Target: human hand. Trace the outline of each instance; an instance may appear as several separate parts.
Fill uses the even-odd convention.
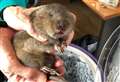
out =
[[[71,31],[67,36],[65,41],[67,46],[70,44],[74,36],[74,31]]]
[[[0,58],[0,69],[8,78],[9,79],[11,80],[9,81],[15,82],[19,82],[18,80],[20,80],[20,82],[24,82],[24,81],[27,82],[27,81],[30,82],[35,82],[33,81],[38,82],[46,82],[46,78],[47,79],[45,74],[37,69],[33,68],[27,67],[21,64],[18,60],[14,52],[13,48],[11,44],[11,39],[14,35],[14,31],[12,29],[8,28],[0,28],[0,53],[1,51]]]
[[[0,28],[0,51],[2,55],[0,55],[0,70],[8,77],[9,81],[10,82],[46,82],[47,78],[46,80],[46,75],[39,70],[34,68],[30,68],[22,65],[17,59],[11,44],[11,39],[14,35],[15,33],[12,29],[8,28]],[[64,72],[63,62],[61,61],[62,60],[56,57],[56,61],[55,66],[56,70],[60,72],[61,74],[62,76]]]
[[[46,76],[44,79],[44,74],[42,75],[41,73],[40,78],[39,76],[37,80],[32,79],[34,78],[28,79],[24,77],[18,76],[20,75],[15,75],[11,76],[8,80],[8,82],[67,82],[63,80],[65,79],[61,76],[64,74],[64,69],[63,64],[60,59],[57,59],[56,64],[55,62],[55,66],[57,69],[55,70],[60,71],[58,72],[62,75],[59,77],[54,77],[53,75],[52,79],[50,75],[50,79],[52,80],[46,80]],[[36,77],[37,77],[36,73],[35,76]],[[27,71],[29,70],[28,68]],[[34,74],[33,72],[32,74]],[[32,68],[32,70],[33,70],[33,69]],[[27,75],[27,77],[28,77],[28,76]]]
[[[66,35],[68,36],[66,36],[64,41],[65,41],[66,46],[67,46],[71,43],[73,38],[74,38],[74,35],[75,33],[73,29],[71,32]],[[73,16],[74,20],[74,25],[76,23],[77,19],[76,15],[75,14],[71,12],[70,14]],[[76,26],[72,27],[75,28],[75,27]]]
[[[58,47],[62,53],[63,51],[64,53],[64,48],[66,48],[71,42],[74,36],[74,31],[72,31],[65,37],[64,41],[60,44],[60,47],[59,44],[57,48],[54,49],[58,50]]]
[[[62,64],[61,60],[57,59],[57,61],[55,65],[56,68],[57,68],[57,71],[59,71],[60,74],[62,75],[58,77],[57,76],[55,77],[54,76],[52,77],[50,76],[50,80],[46,80],[45,82],[66,82],[66,81],[64,81],[64,78],[62,76],[64,74],[64,70],[63,70],[63,64]],[[44,81],[44,78],[43,79],[40,77],[40,81],[39,81],[39,78],[38,78],[38,81],[37,80],[33,80],[33,79],[27,79],[27,78],[25,78],[18,75],[13,75],[12,77],[9,78],[8,82],[43,82]],[[42,77],[43,77],[43,74]],[[36,76],[36,75],[35,75]],[[63,81],[62,81],[63,80]]]
[[[8,80],[8,82],[42,82],[44,81],[44,77],[43,80],[40,76],[40,81],[39,80],[37,81],[38,80],[29,79],[22,77],[18,75],[15,75],[11,76]],[[61,80],[62,77],[55,77],[57,78],[52,78],[52,80],[47,80],[47,82],[59,82],[60,81],[61,82],[62,78]],[[60,70],[58,71],[63,73],[63,70]],[[59,68],[60,69],[62,66],[59,67]],[[59,63],[60,65],[60,62]],[[43,76],[42,75],[42,77],[43,77]],[[46,82],[46,81],[45,80],[45,82]]]
[[[41,35],[41,34],[36,32],[36,31],[32,25],[30,21],[29,16],[30,15],[32,11],[36,10],[38,7],[30,8],[26,9],[19,6],[12,6],[5,8],[5,10],[3,12],[3,17],[7,24],[12,28],[16,30],[24,30],[25,31],[30,35],[36,39],[42,42],[45,42],[47,40],[39,35]]]

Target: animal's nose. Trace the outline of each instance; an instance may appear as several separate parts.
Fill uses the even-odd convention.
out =
[[[63,31],[65,30],[65,26],[64,22],[60,21],[59,21],[57,26],[58,30]]]
[[[64,31],[60,30],[57,30],[54,35],[60,35],[64,34]]]

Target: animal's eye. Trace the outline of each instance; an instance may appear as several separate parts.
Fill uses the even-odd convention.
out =
[[[50,13],[49,12],[49,16],[52,17],[54,15]]]

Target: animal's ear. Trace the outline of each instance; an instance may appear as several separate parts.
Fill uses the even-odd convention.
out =
[[[75,14],[71,12],[68,13],[73,17],[74,24],[75,22],[76,24],[77,18]]]

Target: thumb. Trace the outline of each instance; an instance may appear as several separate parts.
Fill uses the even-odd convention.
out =
[[[42,37],[42,34],[40,33],[38,33],[34,30],[35,29],[30,26],[30,28],[26,30],[28,34],[37,40],[41,42],[46,42],[48,40],[46,38]]]
[[[39,7],[40,6],[36,7],[33,7],[24,9],[24,13],[27,15],[30,15],[33,11],[38,9]]]
[[[42,33],[37,33],[37,32],[32,25],[30,21],[29,20],[29,24],[27,29],[25,29],[29,35],[30,35],[41,42],[46,42],[48,40],[42,37]],[[24,9],[24,11],[23,12],[28,16],[34,11],[38,9],[39,7],[40,6],[36,7],[33,7]]]
[[[25,26],[26,27],[22,29],[25,30],[28,34],[41,42],[44,42],[48,40],[42,37],[42,33],[39,32],[39,33],[36,31],[30,21],[26,22],[29,23]]]

